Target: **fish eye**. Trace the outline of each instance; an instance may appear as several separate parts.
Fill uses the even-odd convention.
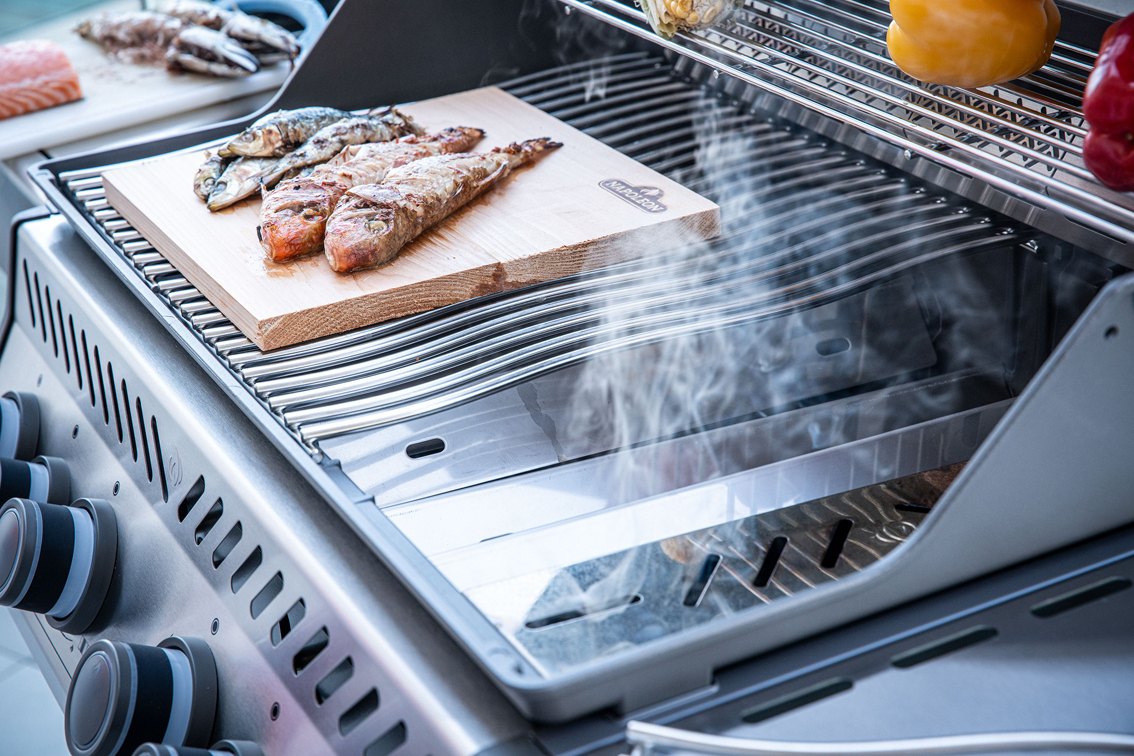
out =
[[[387,228],[387,224],[381,220],[371,220],[366,223],[366,228],[370,231],[381,233]]]

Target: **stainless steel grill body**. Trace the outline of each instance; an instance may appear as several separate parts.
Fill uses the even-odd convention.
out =
[[[890,70],[881,91],[846,77],[869,75],[857,59],[819,83],[818,62],[849,50],[882,68],[874,6],[837,5],[830,19],[802,0],[799,7],[751,5],[740,17],[753,47],[725,54],[741,30],[663,45],[682,55],[667,57],[621,33],[603,43],[613,57],[524,74],[503,84],[511,92],[727,205],[725,235],[697,256],[626,264],[263,354],[106,203],[98,175],[105,165],[215,138],[239,126],[217,127],[180,140],[50,165],[37,174],[47,194],[228,398],[526,715],[560,721],[606,705],[628,710],[706,685],[717,667],[1126,522],[1110,499],[1095,497],[1075,524],[960,561],[948,555],[968,537],[1005,532],[981,510],[980,499],[998,482],[986,472],[965,473],[941,514],[924,525],[890,506],[858,508],[858,555],[832,567],[813,551],[838,520],[795,505],[970,458],[1092,296],[1126,263],[1122,203],[1100,210],[1098,185],[1079,187],[1074,102],[1049,111],[1050,82],[1026,82],[1029,95],[918,92]],[[776,386],[758,379],[695,425],[628,437],[601,423],[581,435],[566,432],[579,375],[612,354],[648,369],[655,349],[681,339],[696,345],[707,333],[743,350],[754,332],[785,342],[795,358],[771,367]],[[787,552],[801,580],[756,591],[751,585],[777,534],[794,528],[808,548]],[[589,596],[581,607],[555,586],[607,577],[625,553],[648,591]],[[635,35],[642,33],[637,12],[606,3],[573,6]],[[727,160],[697,161],[706,129],[737,148]],[[1074,80],[1077,52],[1064,49],[1054,64],[1056,83]],[[1000,428],[992,451],[1027,447],[1026,433]],[[281,102],[316,96],[300,69]],[[1034,480],[1002,494],[1004,511],[1018,511]],[[674,538],[689,554],[732,549],[718,559],[673,559]],[[627,466],[652,473],[616,489],[609,485]],[[407,447],[439,439],[444,452],[411,457]],[[319,43],[333,46],[349,15]],[[1083,416],[1098,412],[1091,397],[1079,397]],[[436,93],[441,85],[424,80],[417,97]],[[946,94],[953,110],[930,119]],[[1102,454],[1088,464],[1105,470],[1112,459]],[[330,64],[315,49],[306,66]],[[1007,427],[1028,425],[1013,408]],[[796,517],[816,518],[810,536]],[[501,2],[501,28],[515,9]],[[732,61],[727,70],[701,47]]]
[[[399,724],[406,726],[405,748],[424,753],[473,754],[517,735],[527,725],[415,601],[234,407],[58,216],[23,224],[18,243],[15,321],[0,361],[0,378],[15,390],[35,392],[44,408],[42,451],[68,459],[75,495],[109,499],[119,515],[119,556],[109,598],[94,626],[81,636],[64,635],[33,614],[23,614],[48,681],[62,703],[73,669],[86,647],[99,637],[152,645],[174,633],[207,639],[217,658],[220,686],[217,732],[258,741],[269,754],[329,753],[358,754]],[[344,735],[340,719],[373,689],[379,693],[377,709]],[[317,705],[315,687],[346,658],[353,674]]]

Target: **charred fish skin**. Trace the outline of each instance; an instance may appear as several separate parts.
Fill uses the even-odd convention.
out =
[[[75,26],[75,32],[84,38],[100,45],[110,57],[123,63],[140,64],[157,64],[163,62],[170,47],[179,34],[187,26],[180,20],[165,14],[149,11],[124,11],[120,12],[104,12]]]
[[[206,152],[206,160],[199,168],[193,179],[193,191],[201,200],[207,202],[209,197],[213,190],[218,179],[228,164],[229,160],[216,153]]]
[[[539,155],[563,145],[546,138],[541,138],[513,144],[487,153],[461,153],[427,158],[390,171],[382,184],[359,185],[348,190],[327,222],[324,249],[331,268],[342,274],[389,263],[407,243],[498,183],[518,167],[533,160]]]
[[[247,51],[252,54],[262,63],[269,63],[284,60],[294,60],[300,52],[300,46],[295,36],[275,23],[244,13],[233,14],[220,30],[239,44]]]
[[[207,201],[207,209],[214,212],[229,206],[255,193],[260,187],[260,182],[264,172],[270,169],[277,161],[273,157],[241,157],[231,163],[218,178]]]
[[[226,78],[237,78],[255,73],[261,68],[258,60],[225,34],[202,26],[191,26],[182,30],[172,42],[165,59],[168,70],[172,72],[191,71]]]
[[[271,187],[289,171],[306,166],[325,162],[339,153],[347,146],[368,143],[386,142],[406,135],[420,135],[424,131],[409,117],[391,108],[384,113],[373,115],[352,116],[324,127],[313,135],[299,148],[283,157],[272,172],[265,179],[265,185]]]
[[[338,121],[353,117],[350,112],[326,107],[307,107],[299,109],[272,113],[259,119],[228,143],[227,147],[233,154],[250,157],[281,157],[299,147],[322,128]]]
[[[201,0],[169,0],[158,7],[158,12],[178,18],[186,22],[219,31],[235,15],[234,11],[229,10],[218,7],[212,3]]]
[[[277,263],[322,251],[326,222],[342,195],[353,186],[382,181],[390,170],[414,161],[441,154],[466,152],[483,137],[483,130],[459,126],[444,130],[438,134],[406,137],[394,142],[350,146],[328,163],[314,169],[311,175],[304,178],[285,180],[265,196],[257,232],[267,257]]]

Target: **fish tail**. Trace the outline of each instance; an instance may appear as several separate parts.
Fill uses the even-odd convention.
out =
[[[388,118],[397,122],[411,134],[420,136],[424,134],[426,130],[416,123],[412,117],[401,112],[391,105],[381,116],[384,120]]]
[[[485,133],[482,129],[471,127],[454,127],[445,129],[431,138],[442,143],[446,152],[462,152],[467,151],[484,137]]]
[[[496,148],[491,151],[509,154],[509,164],[514,168],[531,161],[544,152],[562,147],[562,143],[554,141],[549,138],[544,137],[511,144],[502,148]]]

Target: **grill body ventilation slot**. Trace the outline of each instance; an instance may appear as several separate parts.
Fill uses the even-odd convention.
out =
[[[162,459],[157,416],[145,414],[141,396],[135,394],[132,403],[128,381],[122,374],[117,376],[110,360],[104,361],[99,345],[88,341],[87,330],[77,323],[75,314],[65,311],[63,297],[53,297],[49,286],[41,282],[38,271],[32,271],[25,258],[22,265],[32,327],[39,325],[38,331],[45,346],[50,345],[49,355],[61,361],[63,372],[73,376],[78,390],[88,395],[91,406],[101,414],[104,426],[109,426],[113,409],[116,436],[120,445],[129,439],[131,459],[136,463],[140,461],[145,467],[147,481],[154,482],[156,472],[163,503],[169,500],[169,484]]]

